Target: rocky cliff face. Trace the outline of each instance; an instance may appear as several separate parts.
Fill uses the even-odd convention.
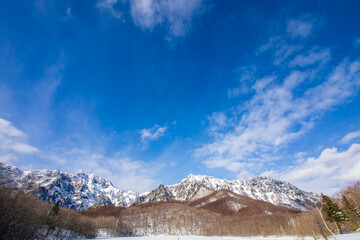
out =
[[[317,194],[305,192],[286,182],[266,177],[257,177],[244,180],[236,180],[230,181],[202,175],[190,175],[178,184],[167,186],[161,185],[156,189],[148,193],[141,194],[130,191],[126,192],[115,187],[110,181],[92,174],[86,174],[81,171],[71,174],[66,173],[56,170],[24,171],[12,166],[0,163],[0,181],[7,187],[28,192],[45,201],[55,203],[60,201],[61,206],[78,210],[85,209],[89,207],[102,205],[129,206],[133,204],[174,200],[183,201],[193,201],[210,194],[215,191],[223,189],[258,200],[262,200],[280,206],[284,206],[304,210],[317,204],[320,199]]]

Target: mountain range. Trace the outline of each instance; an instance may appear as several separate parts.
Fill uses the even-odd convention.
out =
[[[168,201],[177,201],[186,202],[192,206],[202,207],[196,205],[196,201],[202,205],[211,203],[212,199],[219,199],[219,194],[225,195],[232,198],[242,196],[257,200],[261,200],[279,206],[304,210],[310,209],[319,203],[319,196],[314,193],[302,191],[289,183],[268,177],[255,177],[244,180],[240,179],[231,181],[203,175],[196,175],[190,174],[178,184],[170,185],[166,186],[162,185],[150,192],[142,193],[138,193],[131,191],[124,191],[114,186],[110,181],[98,176],[94,174],[87,174],[82,171],[78,171],[74,174],[70,174],[56,170],[45,170],[23,171],[13,166],[4,163],[0,163],[0,182],[6,187],[32,194],[44,201],[54,203],[59,202],[61,206],[77,210],[82,210],[92,207],[108,205],[127,207],[133,205],[140,205],[146,203],[150,203]],[[241,209],[241,204],[237,203],[231,202],[231,207],[238,210]]]

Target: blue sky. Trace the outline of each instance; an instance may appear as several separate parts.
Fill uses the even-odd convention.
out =
[[[112,180],[115,185],[125,190],[148,191],[160,184],[175,184],[191,173],[210,175],[220,178],[233,179],[264,175],[286,180],[305,190],[332,194],[340,188],[360,180],[360,30],[359,1],[227,1],[205,0],[61,0],[6,0],[0,2],[0,161],[14,165],[24,170],[37,169],[57,169],[71,173],[80,169]]]

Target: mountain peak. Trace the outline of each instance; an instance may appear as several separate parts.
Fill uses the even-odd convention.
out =
[[[221,190],[225,190],[255,199],[269,202],[275,205],[283,206],[305,210],[310,206],[318,203],[320,197],[315,194],[302,191],[289,183],[268,177],[256,177],[245,180],[233,180],[219,179],[211,176],[190,174],[178,184],[167,186],[162,185],[150,192],[141,194],[129,191],[125,192],[117,188],[108,180],[93,174],[85,174],[81,169],[73,175],[55,170],[23,171],[13,166],[2,163],[0,163],[0,181],[8,187],[16,189],[22,189],[29,192],[33,192],[36,196],[45,201],[54,203],[60,201],[64,207],[80,210],[101,204],[120,206],[129,206],[135,203],[138,204],[149,202],[167,201],[171,200],[186,201],[194,200],[210,194],[215,191]]]
[[[190,174],[187,178],[183,179],[179,185],[198,183],[209,189],[216,190],[214,191],[223,189],[231,191],[237,194],[246,196],[258,200],[266,201],[276,205],[290,207],[305,210],[313,206],[317,203],[319,198],[316,194],[303,191],[287,182],[264,176],[253,177],[248,179],[229,180],[216,178],[211,176]],[[175,187],[175,185],[169,187]]]
[[[86,173],[81,169],[77,171],[76,170],[75,175],[83,175]]]
[[[212,176],[203,175],[199,175],[189,174],[186,178],[181,181],[181,183],[188,182],[200,182],[200,183],[204,181],[215,180],[222,180],[217,178],[216,178]]]
[[[201,175],[195,175],[191,173],[192,174],[190,174],[185,178],[180,182],[192,182],[197,180]]]

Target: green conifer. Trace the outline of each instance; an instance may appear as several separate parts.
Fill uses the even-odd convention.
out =
[[[347,219],[346,216],[341,209],[336,203],[331,200],[331,198],[323,194],[321,194],[322,198],[322,209],[325,214],[327,220],[334,223],[337,230],[339,234],[343,232],[342,231],[340,223],[346,220]]]
[[[56,216],[59,214],[60,207],[59,206],[59,202],[58,200],[51,210],[49,214],[49,215]]]
[[[48,230],[47,235],[53,231],[55,230],[56,226],[58,221],[60,208],[59,205],[59,200],[52,208],[49,212],[48,215],[46,222],[48,227]]]

